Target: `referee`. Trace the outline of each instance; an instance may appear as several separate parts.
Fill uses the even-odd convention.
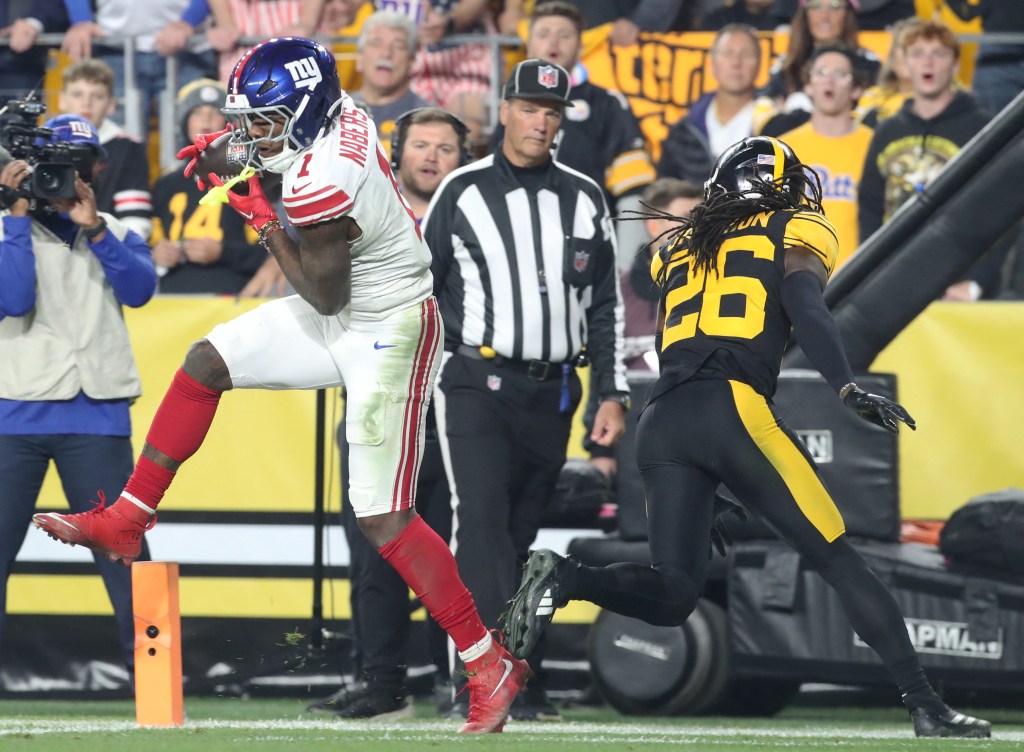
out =
[[[629,211],[640,210],[640,194],[657,177],[640,126],[627,100],[618,92],[597,86],[587,79],[586,69],[578,64],[585,21],[578,7],[562,0],[553,0],[537,3],[529,18],[525,55],[562,66],[570,72],[571,87],[568,97],[571,101],[554,142],[554,159],[590,177],[605,189],[605,195],[613,214],[628,216]],[[618,260],[620,271],[631,267],[634,249],[647,241],[641,222],[619,222],[616,227],[617,243],[624,256]],[[503,128],[499,125],[495,128],[493,143],[496,147],[503,137]]]
[[[445,326],[445,353],[435,390],[435,412],[455,513],[454,549],[459,569],[486,624],[494,626],[516,587],[522,567],[565,459],[572,418],[582,393],[575,366],[585,352],[593,370],[592,382],[600,400],[591,435],[596,443],[611,447],[623,433],[629,393],[623,361],[623,312],[615,265],[615,242],[603,190],[589,178],[552,160],[550,149],[569,101],[570,77],[561,66],[533,58],[516,65],[506,85],[499,115],[506,135],[496,153],[450,174],[435,194],[424,220],[425,238],[433,256],[434,287]],[[513,711],[516,719],[558,717],[546,697],[536,655],[529,659],[538,677],[528,686],[525,712]]]

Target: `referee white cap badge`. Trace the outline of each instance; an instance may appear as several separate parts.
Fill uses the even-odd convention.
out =
[[[574,106],[569,97],[571,86],[569,73],[560,65],[537,59],[529,59],[516,65],[504,87],[503,99],[507,100],[515,98],[557,101],[569,107]]]

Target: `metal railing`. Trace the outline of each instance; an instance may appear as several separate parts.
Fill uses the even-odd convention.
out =
[[[162,170],[172,169],[176,164],[178,118],[175,111],[177,91],[185,82],[179,82],[179,69],[177,56],[165,57],[166,84],[158,99],[156,110],[158,114],[159,160]],[[124,120],[123,127],[128,134],[143,140],[149,124],[142,123],[142,93],[135,84],[136,78],[134,53],[136,49],[133,37],[102,37],[102,48],[121,48],[124,58],[124,72],[122,106]],[[490,48],[491,78],[495,83],[492,87],[487,105],[490,123],[496,123],[500,104],[503,61],[502,48],[516,49],[522,46],[522,41],[518,36],[502,35],[476,35],[464,34],[445,37],[446,44],[487,44]],[[42,34],[37,37],[36,45],[59,48],[64,40],[64,34]],[[353,36],[313,38],[329,47],[336,45],[355,45],[359,38]],[[239,40],[239,46],[249,46],[263,41],[263,37],[244,37]],[[8,40],[2,39],[0,45],[6,44]]]
[[[158,99],[159,162],[163,170],[171,169],[176,165],[177,137],[176,96],[180,86],[178,79],[178,61],[176,56],[165,57],[166,84]],[[142,94],[135,84],[136,77],[134,57],[135,47],[134,37],[102,37],[102,46],[106,48],[121,48],[124,56],[123,106],[125,131],[138,138],[144,138],[149,124],[141,122]],[[509,35],[484,35],[463,34],[444,37],[447,44],[486,44],[490,46],[491,79],[494,83],[488,101],[489,124],[497,123],[502,88],[503,49],[520,49],[523,43],[521,37]],[[983,34],[961,34],[956,37],[963,43],[985,42],[995,44],[1024,44],[1024,33],[991,32]],[[313,37],[327,46],[356,44],[358,37],[351,36]],[[63,41],[64,33],[38,35],[36,45],[59,48]],[[239,40],[239,46],[252,45],[264,40],[260,37],[245,37]],[[0,46],[8,45],[8,39],[0,37]]]

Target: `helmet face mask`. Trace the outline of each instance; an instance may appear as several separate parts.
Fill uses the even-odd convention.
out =
[[[222,111],[233,128],[232,145],[245,151],[244,163],[258,169],[270,167],[280,161],[291,160],[298,152],[292,137],[292,126],[294,118],[288,109],[277,106],[245,109],[229,109],[225,107]],[[284,144],[281,152],[271,157],[261,158],[258,151],[260,145],[282,143]],[[264,131],[266,135],[255,137],[251,135],[254,127]]]

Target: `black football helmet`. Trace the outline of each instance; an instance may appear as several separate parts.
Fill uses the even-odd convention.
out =
[[[733,192],[756,195],[761,193],[753,187],[752,178],[757,178],[770,183],[781,178],[788,169],[801,163],[791,147],[777,139],[765,136],[750,136],[730,147],[719,157],[708,180],[704,183],[704,200],[708,201],[713,195],[723,192]],[[796,195],[801,189],[796,181],[786,180],[782,188]]]

